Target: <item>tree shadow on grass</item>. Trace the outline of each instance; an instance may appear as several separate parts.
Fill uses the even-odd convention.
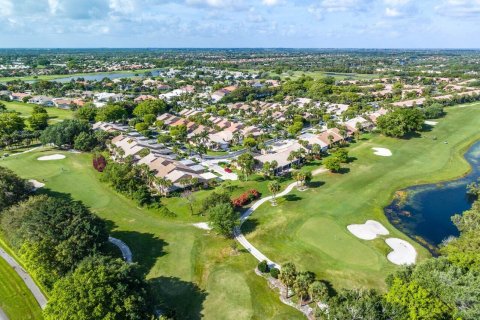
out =
[[[249,218],[242,224],[241,229],[242,233],[245,235],[250,233],[254,231],[258,225],[259,224],[257,219],[253,218]]]
[[[341,174],[345,174],[350,172],[350,168],[345,167],[341,167],[343,168],[339,168],[341,169],[336,172],[336,173]]]
[[[347,163],[352,163],[357,160],[359,159],[357,157],[349,156],[347,160]]]
[[[291,201],[291,202],[303,200],[301,199],[303,198],[295,194],[289,194],[282,197],[287,201]]]
[[[138,263],[141,271],[145,274],[149,272],[156,262],[158,258],[163,256],[167,253],[163,250],[168,243],[151,233],[144,233],[132,231],[123,231],[115,230],[110,232],[110,236],[117,238],[125,242],[132,252],[133,261]]]
[[[317,188],[322,186],[326,183],[323,181],[311,181],[310,183],[309,181],[308,187],[311,188]]]
[[[182,319],[197,320],[202,318],[203,303],[208,295],[206,291],[198,287],[195,283],[182,280],[176,277],[160,277],[148,280],[154,301],[159,307],[163,314],[164,314],[175,319]]]

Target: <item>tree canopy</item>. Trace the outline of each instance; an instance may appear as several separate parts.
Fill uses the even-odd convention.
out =
[[[98,319],[121,320],[127,319],[136,320],[152,319],[151,304],[148,299],[145,280],[135,264],[128,264],[119,259],[114,259],[103,256],[92,256],[81,262],[75,271],[57,282],[52,290],[49,302],[44,312],[45,320],[81,320]]]

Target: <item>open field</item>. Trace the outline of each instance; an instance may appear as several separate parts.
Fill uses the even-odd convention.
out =
[[[72,77],[78,77],[98,75],[103,75],[107,76],[113,74],[142,74],[146,72],[150,72],[158,69],[144,69],[142,70],[126,70],[106,72],[82,73],[68,74],[46,75],[35,76],[17,77],[0,77],[0,82],[7,82],[15,80],[29,81],[44,80],[53,80]]]
[[[205,221],[205,217],[191,217],[186,206],[179,206],[178,218],[167,218],[152,210],[138,208],[135,203],[116,193],[111,188],[99,181],[99,174],[94,171],[91,165],[91,154],[75,154],[42,149],[36,151],[1,160],[0,165],[9,167],[25,178],[33,178],[47,185],[39,192],[55,192],[69,193],[74,199],[81,200],[100,216],[109,222],[112,230],[111,235],[126,242],[133,252],[133,259],[140,264],[155,288],[156,298],[161,298],[176,307],[181,319],[199,319],[201,314],[210,319],[245,319],[254,317],[284,319],[300,318],[300,314],[294,309],[280,303],[277,295],[268,289],[265,280],[252,273],[257,261],[246,252],[233,255],[230,246],[233,240],[226,240],[209,234],[190,225],[194,222]],[[66,159],[54,161],[37,161],[38,157],[57,153],[66,154]]]
[[[390,250],[382,238],[371,241],[359,240],[346,229],[348,224],[363,223],[369,219],[377,220],[388,228],[392,237],[408,238],[390,225],[384,214],[383,209],[390,201],[397,190],[412,185],[451,179],[466,173],[470,169],[462,155],[471,144],[480,138],[478,127],[480,120],[480,103],[467,106],[447,108],[448,114],[429,132],[424,132],[421,136],[408,139],[396,139],[379,136],[374,136],[370,140],[351,145],[350,155],[354,160],[345,171],[350,171],[343,174],[326,174],[315,177],[314,181],[318,186],[303,192],[296,191],[279,200],[279,205],[275,208],[266,203],[252,215],[250,225],[244,224],[249,231],[245,232],[248,240],[271,259],[279,263],[293,261],[302,269],[315,272],[318,276],[331,282],[335,288],[370,287],[385,288],[384,279],[387,274],[395,270],[395,266],[387,261],[386,255]],[[372,147],[386,147],[394,153],[391,157],[380,157],[373,154]],[[426,249],[409,240],[416,248],[421,260],[429,255]]]
[[[66,119],[73,118],[73,112],[69,110],[65,110],[53,107],[46,107],[49,117],[49,122],[54,123]],[[5,104],[8,110],[13,110],[20,113],[22,117],[29,117],[31,114],[34,105],[26,103],[18,102],[12,102],[0,101]]]
[[[6,313],[10,320],[37,319],[42,319],[42,314],[39,305],[22,280],[7,262],[0,257],[0,277],[1,281],[0,290],[0,308]]]

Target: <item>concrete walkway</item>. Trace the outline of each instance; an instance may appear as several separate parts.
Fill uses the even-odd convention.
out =
[[[261,199],[256,202],[248,209],[244,212],[240,218],[240,225],[234,229],[234,233],[235,239],[248,251],[259,261],[267,261],[268,265],[275,268],[281,269],[280,265],[274,262],[267,257],[251,244],[244,236],[241,232],[241,226],[255,210],[259,208],[263,204],[268,201],[272,200],[273,196],[269,196]],[[297,185],[297,182],[294,182],[289,185],[280,193],[276,195],[277,198],[284,196],[291,192]],[[320,168],[312,171],[312,175],[316,175],[329,171],[323,168]]]
[[[6,315],[4,311],[0,308],[0,320],[9,320],[8,316]]]
[[[109,236],[108,241],[116,246],[121,250],[124,260],[128,263],[132,263],[132,253],[130,249],[122,240]]]
[[[35,298],[42,309],[44,309],[47,303],[47,299],[46,298],[40,289],[27,272],[18,264],[14,258],[7,253],[0,247],[0,255],[17,273],[22,279]]]

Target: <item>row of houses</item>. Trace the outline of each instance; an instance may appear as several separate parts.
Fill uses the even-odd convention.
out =
[[[189,109],[185,109],[180,112],[178,116],[167,113],[161,115],[157,117],[157,120],[163,121],[165,125],[172,127],[182,125],[186,126],[187,130],[187,137],[191,139],[206,132],[209,134],[204,142],[208,148],[215,150],[225,150],[229,148],[235,138],[237,139],[239,144],[243,139],[243,138],[250,135],[255,137],[260,135],[264,132],[255,126],[246,126],[242,123],[231,121],[222,117],[207,115],[204,119],[213,125],[209,126],[203,125],[187,119],[203,113],[201,111]]]

